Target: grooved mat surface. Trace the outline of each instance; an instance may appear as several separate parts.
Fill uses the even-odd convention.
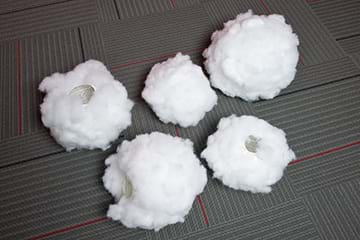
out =
[[[212,239],[359,239],[360,233],[359,183],[360,175],[360,2],[355,0],[103,0],[3,0],[0,4],[0,239],[127,239],[131,240]],[[104,159],[115,151],[117,145],[125,139],[132,139],[139,134],[158,131],[191,139],[194,143],[195,154],[199,154],[206,145],[207,136],[213,133],[219,120],[232,114],[258,116],[283,129],[287,134],[290,147],[295,151],[298,158],[291,163],[284,175],[269,194],[253,194],[224,187],[219,181],[211,178],[212,172],[208,169],[209,181],[203,193],[195,199],[191,210],[184,223],[171,225],[157,232],[127,228],[106,218],[106,210],[113,200],[103,187],[101,180],[104,170]],[[141,96],[146,75],[154,64],[165,60],[180,51],[191,56],[194,63],[202,65],[202,51],[208,46],[212,32],[222,28],[222,23],[249,9],[258,14],[282,13],[299,36],[301,55],[295,80],[273,100],[249,103],[225,96],[218,91],[218,104],[196,127],[184,128],[160,122]],[[42,124],[39,109],[43,96],[37,89],[42,79],[54,72],[66,72],[87,59],[100,59],[125,86],[131,99],[137,102],[132,111],[132,124],[107,151],[79,151],[67,152],[54,141]]]

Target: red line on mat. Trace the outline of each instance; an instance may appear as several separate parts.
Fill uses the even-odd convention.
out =
[[[18,104],[18,134],[21,135],[22,135],[23,131],[22,118],[22,93],[21,74],[21,47],[20,40],[17,40],[17,81],[18,87],[17,85]]]
[[[271,13],[270,9],[266,3],[265,0],[260,0],[261,3],[269,15],[270,13],[271,15]]]
[[[178,127],[175,127],[175,133],[177,134],[175,135],[179,137],[180,135],[180,131]]]
[[[109,219],[106,217],[99,217],[101,218],[96,218],[96,219],[81,223],[67,227],[53,231],[30,238],[32,240],[38,240],[42,239],[55,235],[62,233],[68,232],[82,227],[90,225],[107,220]]]
[[[82,227],[90,225],[107,220],[109,219],[106,217],[101,217],[96,219],[87,221],[85,222],[70,226],[43,234],[30,238],[32,240],[38,240],[43,239],[56,234],[63,233],[81,228]],[[288,164],[291,165],[304,161],[323,156],[332,153],[346,149],[356,145],[360,145],[360,141],[356,141],[345,145],[333,148],[317,154],[312,155],[299,159],[292,161],[292,162]],[[200,195],[198,195],[197,198],[198,203],[200,207],[206,225],[209,225],[209,220],[202,199]],[[175,128],[176,134],[178,137],[179,135],[179,128],[177,127]]]
[[[299,62],[303,65],[304,65],[304,61],[302,56],[300,54],[299,57]]]
[[[171,57],[172,57],[177,53],[169,53],[167,54],[166,54],[151,58],[147,59],[140,60],[127,63],[119,65],[117,65],[111,68],[113,70],[115,70],[126,67],[133,65],[150,62],[152,61],[161,60]],[[181,52],[187,54],[201,51],[204,49],[196,48],[198,49],[192,49],[183,51]]]
[[[209,222],[205,207],[202,200],[200,195],[198,195],[197,198],[198,203],[200,207],[204,220],[206,225],[209,225]],[[176,136],[180,137],[180,130],[179,128],[175,126],[175,128]]]
[[[343,150],[347,148],[349,148],[356,145],[360,145],[360,141],[355,141],[357,142],[354,142],[341,146],[330,149],[323,152],[312,155],[299,159],[293,161],[288,164],[291,165],[298,163],[315,158],[330,154],[335,152]]]
[[[172,9],[176,8],[176,0],[169,0],[172,8],[174,8]]]
[[[204,206],[202,199],[200,195],[198,195],[197,198],[198,203],[199,203],[202,214],[206,225],[209,225],[209,222],[205,207]]]

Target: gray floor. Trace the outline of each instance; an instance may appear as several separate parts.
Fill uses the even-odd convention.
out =
[[[125,0],[2,0],[0,7],[0,239],[207,239],[359,239],[360,233],[360,60],[360,0]],[[232,113],[256,115],[287,131],[290,146],[295,150],[298,159],[290,164],[283,179],[275,186],[273,192],[266,195],[235,191],[225,187],[215,180],[210,180],[204,192],[197,198],[185,223],[169,226],[157,233],[135,229],[128,229],[104,217],[112,199],[102,186],[101,180],[104,170],[104,160],[123,139],[132,139],[135,135],[155,130],[192,139],[198,154],[204,146],[208,135],[213,132],[219,119]],[[184,129],[160,122],[140,97],[144,79],[152,65],[180,51],[189,54],[195,62],[201,64],[201,52],[209,43],[210,35],[226,21],[251,8],[258,14],[279,13],[285,15],[299,36],[301,57],[295,81],[275,99],[248,104],[238,99],[231,99],[219,93],[219,103],[197,127]],[[46,76],[57,71],[69,71],[77,64],[91,58],[103,61],[117,78],[125,85],[131,98],[138,103],[133,110],[133,124],[108,151],[76,151],[67,153],[53,141],[40,122],[39,107],[43,97],[37,90],[38,83]]]

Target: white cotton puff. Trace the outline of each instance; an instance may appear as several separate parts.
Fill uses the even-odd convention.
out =
[[[183,222],[185,217],[191,208],[195,197],[202,192],[207,181],[206,169],[201,165],[199,160],[193,152],[193,144],[191,141],[157,132],[149,134],[139,135],[132,141],[125,141],[117,148],[117,153],[107,158],[105,162],[107,166],[103,178],[104,186],[115,198],[115,203],[110,205],[107,216],[122,223],[126,226],[130,228],[140,227],[146,229],[155,229],[156,231],[169,224],[173,224],[179,222]],[[128,194],[126,182],[130,182],[132,193]]]
[[[94,60],[90,60],[77,66],[71,71],[65,74],[55,73],[43,80],[39,86],[39,90],[46,93],[46,95],[41,106],[42,121],[45,126],[49,128],[52,135],[56,140],[60,144],[69,151],[76,148],[79,149],[85,148],[90,149],[99,148],[104,150],[109,147],[111,141],[117,139],[120,133],[131,124],[131,111],[133,104],[129,99],[125,88],[119,81],[115,80],[113,76],[101,62]],[[89,85],[96,89],[88,104],[83,104],[82,98],[77,95],[70,94],[73,89],[82,85]]]
[[[293,33],[290,25],[286,24],[284,17],[280,15],[275,14],[267,16],[263,16],[254,15],[250,9],[248,12],[237,16],[235,20],[231,20],[224,24],[224,29],[214,32],[211,38],[212,42],[208,49],[203,52],[203,55],[206,59],[205,66],[210,76],[211,84],[229,96],[234,97],[239,97],[245,100],[250,101],[261,99],[271,99],[278,95],[280,91],[289,85],[295,77],[296,67],[298,61],[299,55],[297,47],[299,43],[297,35]]]
[[[193,64],[189,56],[179,53],[173,58],[171,58],[164,62],[154,65],[147,77],[142,95],[145,100],[152,108],[161,121],[168,123],[178,124],[183,127],[194,126],[205,116],[206,112],[210,111],[217,102],[217,96],[214,90],[211,89],[209,81],[199,66]]]
[[[214,177],[219,179],[226,185],[232,188],[246,191],[267,193],[271,191],[271,186],[282,178],[284,170],[289,162],[295,158],[295,154],[288,146],[284,131],[273,126],[261,119],[251,116],[247,116],[237,117],[234,115],[221,119],[218,125],[217,130],[214,134],[208,137],[207,146],[205,150],[200,155],[206,159],[210,168],[214,170]],[[259,140],[256,151],[251,153],[246,146],[246,142],[251,135]]]

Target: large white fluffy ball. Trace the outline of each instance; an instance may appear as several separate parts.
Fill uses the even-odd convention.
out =
[[[226,185],[232,188],[246,191],[250,191],[254,193],[260,192],[267,193],[271,191],[271,185],[280,180],[283,175],[283,171],[289,162],[295,158],[295,154],[288,146],[284,131],[273,126],[265,121],[252,116],[247,116],[237,117],[233,115],[232,116],[221,119],[218,125],[217,130],[214,134],[208,137],[207,147],[200,155],[206,159],[210,168],[214,170],[214,177],[218,178]]]
[[[173,58],[171,58],[164,62],[154,65],[146,79],[145,87],[142,93],[143,98],[149,103],[155,113],[163,122],[168,123],[178,124],[183,127],[194,126],[205,116],[205,113],[211,110],[217,102],[217,97],[215,91],[211,89],[209,82],[207,78],[200,67],[192,63],[189,56],[179,53]]]
[[[126,226],[130,228],[140,227],[146,229],[155,229],[156,231],[169,224],[173,224],[179,222],[183,222],[191,207],[196,196],[202,192],[207,181],[206,171],[198,159],[193,152],[193,144],[191,141],[157,132],[149,134],[140,135],[131,141],[125,141],[117,148],[117,154],[112,155],[105,161],[107,168],[103,177],[104,186],[115,198],[115,203],[110,205],[107,216],[113,219],[121,222]]]
[[[290,25],[286,24],[283,16],[275,14],[267,16],[262,16],[254,15],[250,9],[248,12],[237,16],[235,20],[231,20],[224,24],[224,30],[213,32],[211,45],[204,51],[203,55],[206,59],[205,64],[207,70],[210,75],[211,84],[229,96],[234,97],[239,97],[248,101],[256,100],[260,98],[265,99],[271,99],[278,95],[281,90],[289,85],[294,78],[299,55],[297,47],[299,43],[298,37],[293,33]]]
[[[90,60],[77,66],[74,70],[64,74],[59,73],[55,73],[43,80],[39,87],[40,91],[45,92],[46,95],[41,106],[42,121],[44,125],[50,129],[52,135],[56,140],[60,144],[69,151],[76,148],[80,149],[83,148],[91,149],[98,148],[105,149],[109,147],[110,143],[118,137],[120,133],[131,124],[131,109],[133,104],[128,98],[126,90],[120,82],[114,79],[112,75],[100,61]]]

